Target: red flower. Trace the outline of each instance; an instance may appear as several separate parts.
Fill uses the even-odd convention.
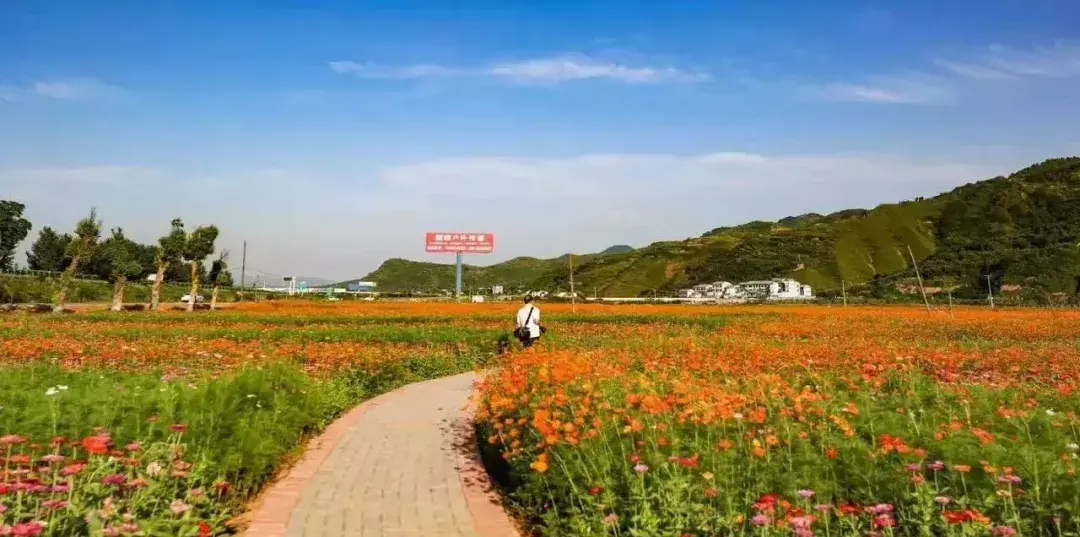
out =
[[[64,477],[76,475],[82,472],[86,467],[86,465],[82,463],[76,463],[74,464],[68,465],[62,468],[60,472]]]
[[[127,481],[126,477],[121,474],[112,474],[114,475],[109,475],[102,478],[102,483],[108,485],[116,485],[114,486],[124,485]]]
[[[183,433],[188,430],[188,426],[183,424],[174,424],[169,427],[171,432],[178,433]]]
[[[594,486],[589,489],[589,494],[593,496],[596,496],[600,494],[604,491],[604,488],[599,486]]]
[[[212,528],[204,521],[199,521],[199,537],[210,537],[212,534]]]
[[[104,455],[109,453],[111,445],[111,439],[106,435],[99,435],[84,438],[82,441],[83,448],[87,450],[88,453],[96,455]]]
[[[840,506],[840,514],[847,516],[857,516],[862,510],[856,505],[851,503],[847,503]]]

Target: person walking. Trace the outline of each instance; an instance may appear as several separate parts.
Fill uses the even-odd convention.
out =
[[[543,330],[540,323],[540,310],[534,305],[532,296],[526,296],[522,307],[517,311],[515,335],[526,349],[530,347],[541,337]]]

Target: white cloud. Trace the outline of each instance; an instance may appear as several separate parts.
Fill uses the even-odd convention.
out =
[[[946,83],[938,78],[918,73],[902,73],[902,74],[874,77],[862,82],[837,82],[810,89],[812,94],[828,100],[847,101],[886,104],[934,104],[948,101],[951,96],[951,90]]]
[[[690,83],[708,80],[708,76],[703,73],[667,66],[633,66],[612,62],[599,61],[582,55],[570,55],[558,57],[535,59],[491,66],[487,71],[490,75],[516,81],[547,83],[556,83],[579,80],[596,79],[609,79],[634,84],[663,83]]]
[[[1067,77],[1080,76],[1080,42],[1058,41],[1052,45],[1027,49],[1021,49],[999,45],[991,46],[971,60],[964,61],[936,60],[938,65],[957,75],[978,80],[996,80],[1029,77],[1063,78]]]
[[[690,83],[706,81],[709,77],[706,73],[669,66],[633,65],[597,59],[581,54],[571,54],[560,56],[494,64],[475,68],[463,68],[429,64],[420,64],[401,66],[387,66],[370,63],[360,63],[348,61],[336,61],[327,63],[330,69],[339,74],[347,74],[370,79],[419,79],[461,76],[485,77],[520,83],[534,83],[551,84],[575,81],[607,79],[632,84]]]
[[[0,101],[17,102],[33,99],[49,99],[73,101],[99,99],[123,94],[124,90],[116,86],[109,85],[93,79],[58,79],[52,80],[38,81],[25,86],[17,86],[6,84],[0,84]]]
[[[327,63],[334,72],[341,74],[350,74],[364,78],[381,79],[415,79],[451,76],[464,73],[463,71],[450,69],[442,66],[429,64],[421,64],[406,66],[386,66],[370,63],[360,63],[348,61],[336,61]]]

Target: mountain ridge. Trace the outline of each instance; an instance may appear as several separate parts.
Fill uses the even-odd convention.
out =
[[[603,296],[640,296],[718,280],[738,281],[787,276],[825,292],[836,291],[842,286],[881,294],[895,288],[895,279],[905,274],[912,277],[911,257],[918,261],[923,278],[959,289],[958,294],[985,295],[988,281],[992,289],[1008,283],[1044,292],[1077,292],[1080,279],[1080,157],[1044,160],[1011,174],[964,185],[934,196],[878,205],[872,209],[852,208],[823,215],[811,212],[774,221],[752,221],[740,225],[719,227],[692,238],[657,242],[639,249],[616,248],[574,258],[574,278],[579,290]],[[569,268],[565,255],[555,259],[517,258],[486,267],[467,266],[463,275],[466,289],[502,285],[512,290],[569,289]],[[392,259],[364,278],[378,282],[380,290],[401,291],[454,288],[454,266]]]

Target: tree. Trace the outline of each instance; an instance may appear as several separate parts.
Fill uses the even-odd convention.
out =
[[[159,239],[159,248],[155,259],[156,275],[152,288],[151,297],[151,310],[157,310],[159,306],[161,289],[166,277],[166,271],[170,264],[177,264],[181,262],[185,249],[187,238],[181,218],[172,219],[170,232]]]
[[[190,264],[191,286],[187,311],[194,311],[199,285],[200,275],[200,266],[207,257],[212,254],[215,248],[214,244],[219,232],[215,226],[200,226],[187,235],[183,253],[184,260]]]
[[[23,218],[24,205],[18,202],[5,200],[0,200],[0,269],[13,269],[14,250],[18,244],[24,240],[32,228],[32,224],[27,219]]]
[[[101,222],[97,217],[96,208],[92,208],[89,215],[77,223],[73,239],[68,246],[67,253],[70,257],[70,261],[60,280],[57,294],[54,300],[54,312],[61,312],[65,302],[67,290],[81,262],[90,258],[97,246],[101,231]]]
[[[70,234],[58,234],[50,227],[44,227],[26,255],[29,268],[33,270],[56,272],[63,271],[70,261],[67,255],[67,250],[73,238]]]
[[[227,262],[229,254],[228,250],[223,250],[219,255],[218,259],[213,262],[209,275],[209,278],[213,287],[210,308],[212,310],[216,309],[217,302],[221,285],[231,284],[231,275],[228,271],[228,267]]]
[[[137,277],[143,269],[136,256],[139,245],[125,238],[121,228],[113,228],[111,237],[104,242],[100,250],[107,261],[110,279],[114,282],[114,296],[111,311],[121,311],[123,306],[124,287],[129,277]]]

